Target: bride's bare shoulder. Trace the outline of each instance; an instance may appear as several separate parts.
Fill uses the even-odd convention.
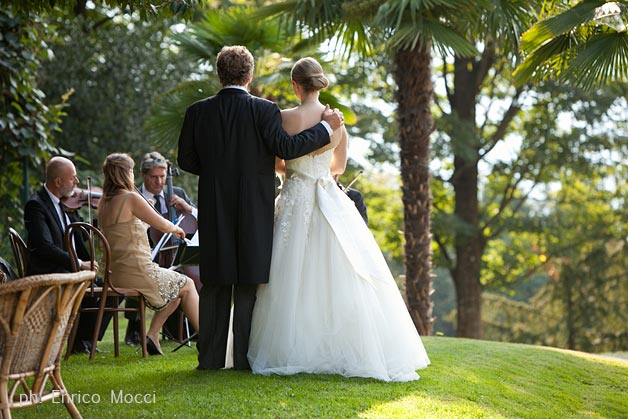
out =
[[[287,120],[292,119],[295,117],[297,108],[289,108],[291,109],[287,109],[281,110],[281,114],[282,120]]]

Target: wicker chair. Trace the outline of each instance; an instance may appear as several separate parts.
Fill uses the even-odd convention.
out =
[[[9,236],[17,271],[18,269],[18,277],[21,278],[25,276],[27,271],[27,248],[26,244],[17,231],[12,228],[9,228]]]
[[[60,367],[62,347],[67,338],[84,294],[96,273],[89,271],[72,273],[36,275],[9,282],[0,286],[0,418],[11,419],[11,409],[27,407],[60,397],[72,418],[82,418],[63,382]]]
[[[97,287],[93,282],[85,294],[100,299],[99,307],[81,307],[78,313],[87,312],[97,312],[97,317],[91,344],[90,361],[94,356],[98,341],[98,336],[101,326],[104,312],[113,312],[114,338],[115,357],[119,357],[119,331],[118,312],[137,312],[140,317],[140,338],[143,357],[147,358],[146,339],[145,303],[142,294],[135,290],[115,287],[110,282],[111,273],[110,266],[111,251],[108,243],[103,233],[97,228],[88,223],[76,222],[68,225],[65,232],[65,242],[74,264],[74,271],[78,270],[77,257],[75,250],[72,244],[72,238],[76,232],[82,231],[88,238],[88,250],[90,254],[92,271],[94,268],[94,264],[97,258],[96,254],[95,237],[99,239],[102,258],[101,268],[103,280],[103,287]],[[139,299],[139,307],[128,308],[119,306],[121,301],[125,297],[133,297]],[[74,344],[76,332],[74,327],[70,335],[65,357],[67,359]],[[107,298],[115,299],[114,304],[106,306]]]

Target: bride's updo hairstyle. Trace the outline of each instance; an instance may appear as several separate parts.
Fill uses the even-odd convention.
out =
[[[297,61],[294,65],[291,71],[291,79],[297,83],[307,92],[311,92],[318,91],[329,86],[329,81],[325,76],[321,66],[314,58],[306,57]]]
[[[135,188],[131,174],[134,167],[134,161],[127,153],[114,153],[107,156],[103,164],[102,170],[104,175],[103,192],[103,199],[110,199],[121,190],[133,191]]]

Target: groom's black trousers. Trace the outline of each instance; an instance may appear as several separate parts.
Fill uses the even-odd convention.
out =
[[[226,351],[232,299],[234,308],[233,331],[234,340],[233,349],[233,355],[234,369],[250,369],[247,356],[253,309],[255,304],[257,284],[205,284],[201,288],[199,295],[199,314],[198,369],[219,369],[225,367]]]

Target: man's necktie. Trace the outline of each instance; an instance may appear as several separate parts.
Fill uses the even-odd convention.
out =
[[[65,230],[66,224],[67,226],[66,215],[63,202],[60,201],[59,203],[61,220],[63,229]]]
[[[161,214],[162,214],[162,210],[161,206],[160,195],[154,195],[155,202],[154,206],[157,211]]]

